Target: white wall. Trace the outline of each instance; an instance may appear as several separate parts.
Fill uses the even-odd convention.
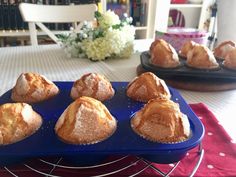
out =
[[[217,16],[217,31],[218,43],[228,40],[236,41],[236,0],[217,0],[218,13]]]

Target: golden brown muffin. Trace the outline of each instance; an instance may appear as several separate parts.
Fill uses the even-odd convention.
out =
[[[147,72],[142,74],[138,77],[134,78],[135,79],[128,84],[126,92],[127,96],[137,101],[147,102],[151,99],[158,97],[165,97],[169,99],[171,96],[169,90],[167,86],[163,80],[157,77],[157,76],[150,72]]]
[[[14,143],[24,139],[29,136],[33,134],[35,132],[40,128],[42,123],[42,119],[40,115],[33,110],[31,106],[25,103],[7,103],[0,106],[0,145],[5,145]]]
[[[168,68],[174,68],[180,65],[179,59],[177,54],[174,48],[169,44],[165,41],[161,39],[157,39],[152,43],[150,47],[151,63],[159,67]]]
[[[67,107],[58,120],[55,126],[55,131],[59,138],[67,143],[76,144],[91,144],[99,142],[106,139],[112,135],[116,131],[117,123],[115,119],[109,112],[107,108],[99,101],[93,98],[84,96],[77,99]]]
[[[227,68],[236,70],[236,48],[232,49],[234,50],[229,51],[225,57],[225,59],[223,63],[223,65]]]
[[[190,41],[186,41],[183,45],[179,52],[179,55],[185,58],[187,57],[188,50],[189,52],[193,47],[193,46],[197,44],[197,43],[194,42],[194,41],[188,40]]]
[[[17,80],[15,85],[12,90],[11,99],[14,101],[19,102],[34,103],[46,100],[52,97],[53,97],[59,93],[59,90],[57,86],[52,82],[48,80],[45,76],[34,73],[22,73]]]
[[[95,73],[90,73],[82,76],[81,78],[74,82],[72,89],[70,94],[73,99],[76,99],[82,96],[88,96],[99,100],[102,101],[109,99],[114,96],[114,90],[112,87],[111,83],[105,77],[105,76]]]
[[[234,42],[232,41],[225,41],[221,43],[214,49],[214,56],[220,59],[225,59],[226,56],[228,52],[235,48],[236,47]]]
[[[156,98],[151,100],[139,111],[135,115],[131,120],[131,126],[136,133],[146,139],[151,141],[158,142],[179,142],[187,139],[190,135],[190,126],[189,121],[186,115],[181,112],[178,104],[168,99],[164,98]]]
[[[212,70],[210,69],[215,69],[219,68],[219,65],[216,60],[212,52],[206,47],[202,45],[195,45],[192,50],[189,51],[187,55],[187,59],[186,64],[191,67],[199,69],[207,69]]]

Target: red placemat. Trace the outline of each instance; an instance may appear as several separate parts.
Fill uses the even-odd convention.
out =
[[[200,103],[190,105],[193,110],[201,120],[205,127],[205,135],[202,142],[202,146],[205,152],[203,159],[195,175],[195,176],[202,177],[236,176],[236,142],[232,141],[232,140],[209,109],[204,104]],[[140,173],[136,176],[160,176],[160,174],[150,166],[148,166],[145,162],[134,156],[127,156],[115,163],[101,167],[90,169],[78,169],[55,167],[55,166],[46,164],[38,159],[28,161],[23,164],[10,167],[4,167],[0,168],[0,177],[14,176],[10,173],[20,177],[29,177],[46,176],[42,173],[58,176],[95,176],[100,174],[109,173],[112,171],[119,171],[110,176],[129,176],[140,171]],[[192,171],[199,157],[198,150],[198,146],[187,153],[186,157],[181,160],[177,168],[172,172],[170,176],[188,176]],[[151,164],[165,173],[166,173],[172,168],[174,164]],[[69,165],[60,158],[47,158],[42,160],[44,160],[61,165]],[[115,156],[106,160],[107,162],[120,158]],[[33,171],[30,168],[40,171],[42,174]]]

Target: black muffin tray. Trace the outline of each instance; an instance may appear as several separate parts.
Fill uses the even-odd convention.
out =
[[[216,60],[219,64],[219,68],[210,70],[204,69],[197,69],[190,67],[186,65],[186,60],[180,57],[179,56],[181,65],[175,68],[163,68],[156,66],[151,63],[150,57],[150,53],[147,51],[141,53],[140,57],[142,66],[145,70],[150,71],[154,73],[158,76],[164,78],[170,78],[174,77],[183,78],[204,79],[208,79],[223,80],[228,79],[226,80],[231,80],[235,81],[236,79],[236,70],[228,69],[224,67],[223,62],[222,60]]]

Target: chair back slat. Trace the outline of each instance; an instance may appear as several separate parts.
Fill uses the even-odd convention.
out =
[[[24,3],[20,3],[19,6],[20,12],[22,17],[25,22],[28,22],[29,26],[30,36],[32,45],[38,45],[37,38],[35,36],[37,33],[35,26],[35,24],[38,26],[56,42],[58,42],[58,40],[56,36],[44,25],[41,23],[69,23],[78,24],[79,22],[88,21],[93,21],[94,19],[94,14],[98,7],[94,4],[90,4],[76,5],[73,4],[69,5],[44,5],[34,4]],[[80,28],[81,26],[81,22],[79,26]],[[78,28],[75,29],[78,30]]]

